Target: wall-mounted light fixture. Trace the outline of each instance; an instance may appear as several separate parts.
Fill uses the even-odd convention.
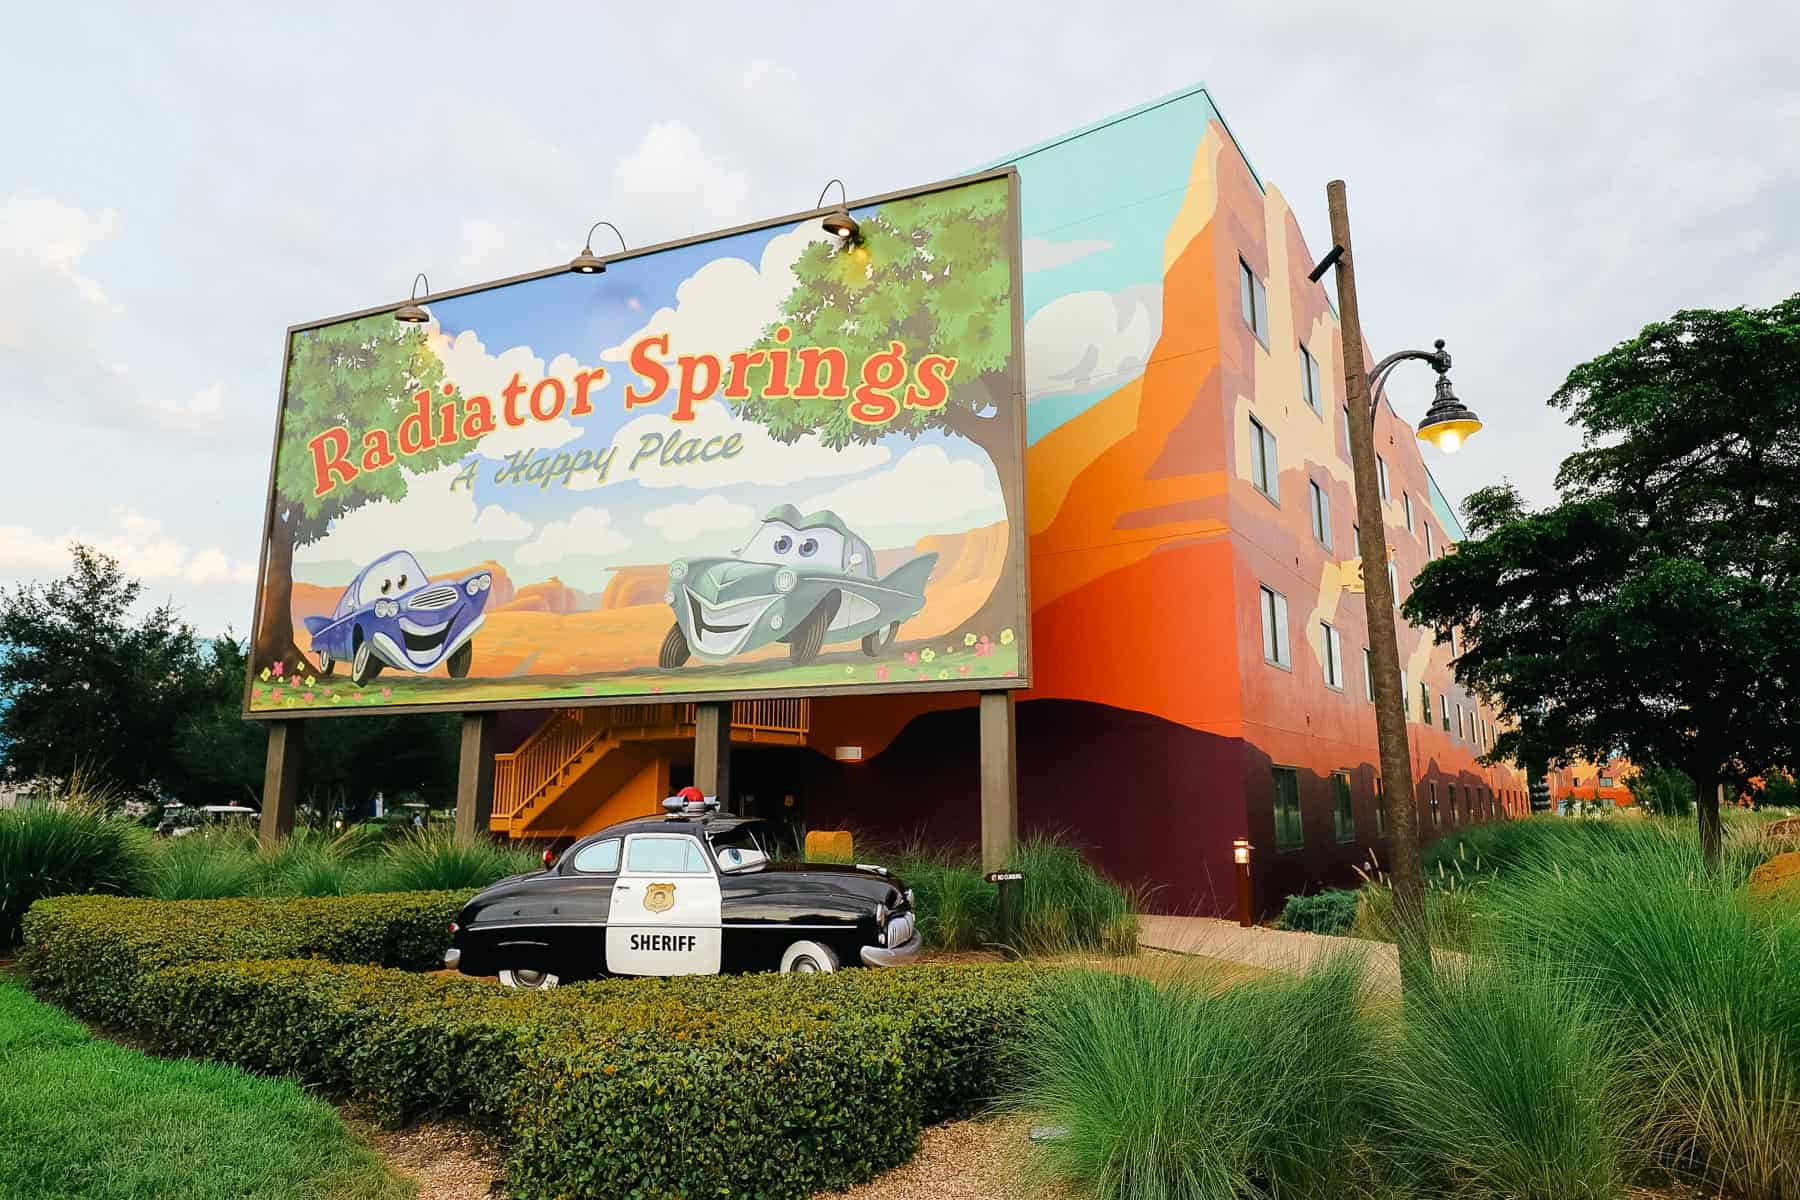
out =
[[[593,233],[602,226],[611,229],[620,241],[622,251],[628,250],[628,246],[620,231],[608,221],[596,221],[590,228],[581,251],[569,264],[569,268],[572,272],[591,274],[605,273],[606,265],[604,260],[593,254],[591,244]]]
[[[860,225],[847,209],[847,193],[841,180],[834,178],[827,183],[822,191],[815,207],[823,207],[827,193],[833,184],[839,186],[841,201],[838,206],[826,214],[821,223],[825,231],[835,237],[847,248],[861,243]]]
[[[416,324],[430,321],[430,315],[418,302],[420,298],[419,285],[422,281],[425,286],[425,297],[430,295],[430,286],[425,274],[421,272],[415,278],[408,302],[395,310],[394,317],[398,322]]]

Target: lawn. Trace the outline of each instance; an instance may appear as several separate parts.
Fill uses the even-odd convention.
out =
[[[302,1200],[400,1200],[414,1189],[388,1172],[373,1151],[353,1140],[331,1107],[288,1083],[260,1078],[230,1068],[188,1061],[159,1060],[94,1037],[59,1010],[35,1001],[14,983],[0,978],[0,1197],[40,1200],[103,1200],[295,1198]]]

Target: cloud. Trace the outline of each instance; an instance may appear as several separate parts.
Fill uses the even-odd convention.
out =
[[[911,449],[889,470],[844,484],[831,491],[816,495],[799,506],[804,511],[831,510],[865,537],[871,529],[933,525],[959,519],[983,523],[1003,518],[1004,500],[987,464],[973,459],[952,459],[941,446],[929,444]]]
[[[676,306],[659,308],[637,332],[601,354],[603,361],[625,362],[631,344],[648,334],[670,334],[670,358],[683,354],[711,353],[723,356],[751,345],[780,314],[780,307],[795,284],[793,265],[808,244],[827,237],[817,221],[808,221],[773,237],[765,247],[758,265],[736,257],[713,258],[676,287]]]
[[[650,125],[636,146],[612,165],[608,208],[634,245],[645,245],[739,224],[758,207],[751,202],[750,174],[726,156],[709,148],[695,131],[678,120],[662,120]]]
[[[400,548],[420,554],[443,551],[483,542],[515,542],[531,537],[532,527],[525,519],[492,503],[478,510],[471,489],[463,487],[452,490],[450,485],[462,468],[455,464],[417,475],[402,468],[408,492],[402,501],[377,501],[355,508],[334,522],[326,538],[295,550],[296,562],[351,562],[360,564]]]
[[[532,541],[518,548],[514,556],[519,563],[535,566],[557,563],[565,559],[613,554],[630,546],[630,537],[611,526],[611,514],[603,508],[589,507],[576,510],[564,519],[551,522],[542,527]]]
[[[1145,366],[1161,331],[1161,284],[1144,284],[1114,292],[1084,291],[1057,298],[1036,312],[1025,325],[1025,354],[1028,402],[1057,394],[1078,393],[1116,385]]]
[[[739,484],[786,485],[809,479],[854,474],[883,464],[891,458],[891,450],[879,444],[852,443],[840,450],[829,449],[813,434],[804,435],[791,444],[778,443],[761,424],[735,417],[723,402],[714,400],[696,405],[693,421],[676,423],[665,414],[640,416],[624,424],[612,438],[617,455],[604,483],[592,473],[584,473],[569,484],[570,490],[590,490],[632,480],[646,487],[721,488]],[[629,465],[649,438],[698,439],[701,443],[737,434],[742,448],[737,455],[705,463],[663,465],[657,453],[650,454],[633,470]]]
[[[520,451],[557,449],[581,436],[582,427],[564,416],[544,423],[532,419],[517,428],[504,424],[500,394],[516,374],[526,388],[546,377],[557,377],[569,388],[576,373],[587,369],[569,354],[558,355],[548,365],[527,346],[515,346],[493,356],[473,330],[465,330],[450,338],[433,324],[429,335],[430,345],[444,365],[447,380],[455,383],[465,396],[485,395],[493,402],[498,429],[477,441],[476,451],[485,457],[498,459]],[[528,396],[519,400],[522,407]]]
[[[1113,242],[1096,239],[1077,239],[1065,242],[1055,242],[1035,237],[1025,237],[1021,243],[1023,272],[1047,270],[1066,265],[1113,247]]]
[[[644,518],[645,524],[660,531],[669,541],[680,543],[693,541],[704,533],[742,529],[751,524],[757,516],[756,510],[748,505],[729,501],[716,494],[710,494],[695,502],[675,504],[647,513]]]
[[[86,544],[118,560],[126,573],[150,584],[176,584],[200,588],[250,584],[254,578],[254,564],[230,558],[217,548],[193,548],[167,532],[159,520],[128,510],[115,511],[111,529],[84,531],[76,528],[59,535],[41,535],[24,526],[0,525],[0,574],[31,577],[58,576],[70,566],[70,548],[75,542]]]

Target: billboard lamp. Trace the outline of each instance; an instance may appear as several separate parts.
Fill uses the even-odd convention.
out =
[[[621,232],[611,223],[603,220],[595,222],[588,232],[582,250],[569,264],[569,268],[572,272],[591,274],[605,273],[606,267],[605,261],[594,255],[591,246],[593,233],[602,226],[611,229],[620,241],[622,251],[627,250],[628,246]]]
[[[407,302],[395,310],[394,317],[398,322],[414,324],[424,323],[430,320],[429,314],[417,302],[419,298],[418,286],[422,280],[425,285],[425,293],[428,297],[430,293],[429,281],[422,271],[415,277],[411,294]]]
[[[847,206],[847,193],[841,180],[835,178],[827,182],[815,207],[823,207],[826,194],[834,183],[840,188],[841,203],[823,218],[822,225],[826,232],[837,238],[846,246],[859,245],[861,240],[860,225],[850,213]]]

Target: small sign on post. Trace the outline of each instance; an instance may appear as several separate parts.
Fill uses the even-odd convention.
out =
[[[1024,877],[1023,871],[994,871],[986,873],[985,880],[998,886],[998,934],[1004,953],[1014,953],[1014,933],[1016,922],[1017,890]]]

